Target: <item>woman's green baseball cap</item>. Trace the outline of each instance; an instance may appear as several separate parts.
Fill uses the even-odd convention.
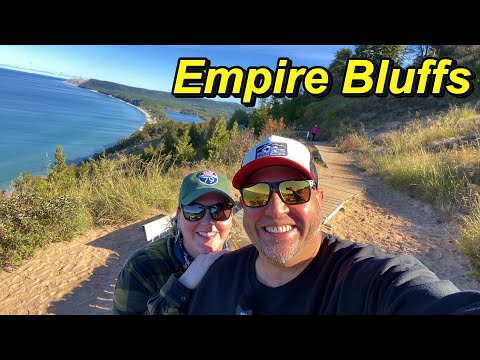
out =
[[[186,205],[190,204],[202,195],[214,192],[222,194],[228,198],[233,206],[235,203],[231,196],[230,183],[223,174],[209,170],[202,170],[191,173],[184,178],[179,193],[179,203],[182,205]]]

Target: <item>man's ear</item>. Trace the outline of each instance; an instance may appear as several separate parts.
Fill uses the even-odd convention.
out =
[[[321,202],[322,204],[324,198],[324,194],[322,189],[316,189],[315,192],[315,198],[316,196],[318,203],[319,201],[319,205],[321,205]]]
[[[322,207],[322,203],[324,198],[324,194],[322,189],[315,189],[315,193],[314,195],[318,202],[319,208],[319,213],[320,217],[322,220],[323,221]]]

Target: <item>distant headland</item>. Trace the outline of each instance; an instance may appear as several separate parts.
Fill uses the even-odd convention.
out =
[[[67,79],[65,82],[72,85],[78,86],[88,81],[90,79],[74,78],[69,78],[71,79]]]

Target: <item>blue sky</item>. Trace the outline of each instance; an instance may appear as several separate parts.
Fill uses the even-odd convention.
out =
[[[177,63],[179,57],[207,57],[211,62],[211,66],[223,66],[230,67],[236,65],[245,68],[252,66],[265,66],[275,70],[278,57],[287,57],[291,59],[294,66],[319,66],[328,67],[338,49],[347,47],[354,48],[349,45],[192,45],[0,45],[0,67],[15,67],[33,69],[44,74],[59,77],[70,77],[93,78],[141,88],[171,92],[173,80]],[[225,100],[238,102],[238,99],[231,97]]]

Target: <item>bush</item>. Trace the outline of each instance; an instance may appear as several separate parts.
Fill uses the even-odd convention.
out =
[[[0,199],[0,267],[14,266],[33,255],[36,248],[45,246],[48,242],[71,240],[74,236],[87,228],[91,225],[90,218],[79,198],[67,195],[51,198],[46,198],[34,193],[14,192],[10,195]]]

